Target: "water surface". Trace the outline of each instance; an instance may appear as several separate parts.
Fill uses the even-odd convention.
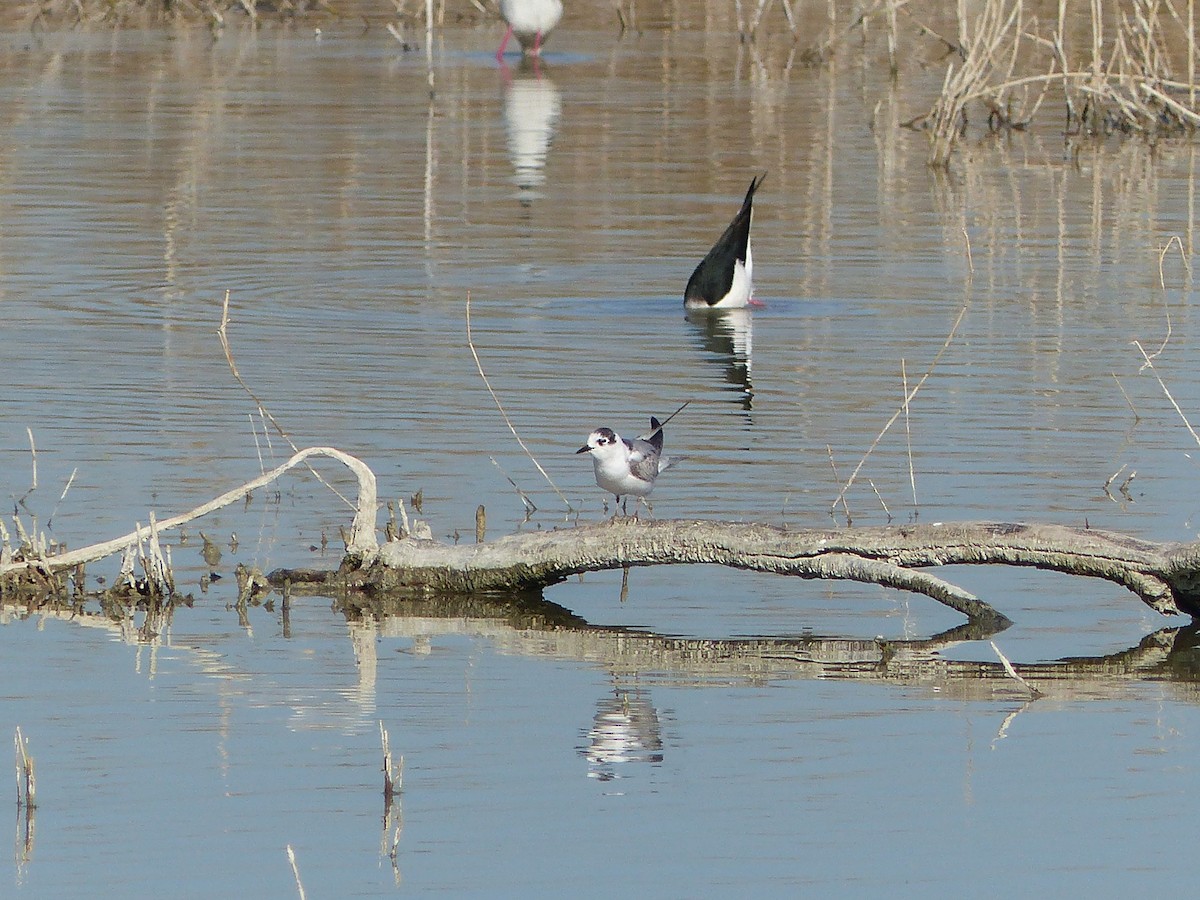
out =
[[[260,33],[4,35],[0,51],[0,364],[8,375],[0,445],[6,489],[21,517],[74,547],[195,506],[291,454],[232,375],[216,336],[226,291],[238,371],[297,445],[333,444],[369,462],[387,499],[423,494],[422,515],[441,539],[473,539],[476,506],[485,504],[491,535],[602,518],[604,499],[574,449],[601,423],[628,435],[691,400],[667,432],[668,450],[690,457],[660,481],[654,513],[808,526],[967,519],[1085,523],[1163,541],[1195,537],[1194,440],[1162,385],[1189,419],[1200,414],[1193,289],[1177,250],[1159,254],[1176,237],[1191,261],[1195,238],[1195,146],[1068,145],[1051,130],[970,145],[948,177],[926,169],[924,136],[900,129],[942,77],[910,73],[897,89],[870,67],[805,68],[698,34],[558,32],[540,72],[496,67],[491,30],[446,32],[430,100],[423,54],[402,54],[386,34],[335,29]],[[790,639],[789,651],[715,666],[628,639],[574,638],[495,613],[407,614],[351,625],[322,598],[235,611],[232,566],[335,566],[349,510],[310,475],[298,473],[198,526],[222,545],[221,579],[205,589],[196,526],[171,547],[182,587],[196,596],[154,639],[102,617],[4,613],[0,726],[23,729],[37,758],[41,801],[30,846],[18,831],[11,882],[18,896],[130,896],[296,895],[283,847],[292,844],[308,896],[375,896],[401,890],[463,894],[862,894],[1125,893],[1182,888],[1200,716],[1187,668],[1191,635],[1155,632],[1186,623],[1162,618],[1116,586],[1050,574],[957,568],[944,573],[1016,621],[994,640],[1013,661],[1042,664],[1065,657],[1150,658],[1173,643],[1175,668],[1041,675],[1049,696],[1032,704],[1011,680],[948,677],[944,661],[996,660],[989,643],[950,633],[962,618],[928,600],[873,588],[689,568],[635,570],[623,603],[620,572],[591,575],[550,589],[546,598],[588,622],[683,640]],[[753,231],[760,311],[715,321],[683,315],[685,279],[763,171]],[[813,639],[924,641],[903,677],[788,663]],[[406,760],[395,868],[388,854],[397,821],[383,822],[378,721]],[[466,344],[467,295],[475,350],[512,423],[572,508],[542,479],[496,409]],[[909,387],[928,374],[908,412],[875,444]],[[855,483],[835,507],[842,483],[871,449]],[[353,480],[324,464],[321,472],[347,492]],[[1132,341],[1159,353],[1150,372]],[[530,518],[510,479],[538,505]]]

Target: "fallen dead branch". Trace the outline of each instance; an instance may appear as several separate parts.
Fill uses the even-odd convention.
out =
[[[356,511],[347,541],[347,554],[370,561],[378,546],[375,534],[376,502],[376,479],[371,469],[358,458],[331,447],[310,447],[295,454],[287,461],[269,472],[247,482],[188,512],[157,522],[154,529],[157,534],[177,528],[216,510],[241,500],[250,492],[274,481],[284,473],[314,456],[328,456],[345,464],[358,477],[358,495]],[[140,527],[133,532],[111,540],[51,556],[41,555],[0,565],[0,578],[29,573],[42,576],[69,571],[79,565],[102,559],[135,546],[151,536]]]
[[[850,580],[917,592],[965,614],[969,620],[1003,626],[1009,620],[979,597],[923,569],[952,564],[999,564],[1033,567],[1110,581],[1127,588],[1159,613],[1200,616],[1200,544],[1158,544],[1111,532],[1062,526],[997,523],[947,523],[859,528],[790,530],[763,524],[710,521],[615,519],[592,525],[511,535],[487,543],[446,545],[426,537],[403,537],[380,546],[376,540],[376,481],[365,463],[332,447],[314,447],[301,451],[280,467],[184,514],[156,523],[159,534],[238,500],[316,454],[333,457],[348,466],[359,478],[358,510],[346,539],[346,554],[337,573],[283,570],[270,574],[268,582],[277,587],[301,582],[335,584],[340,588],[401,596],[459,596],[490,592],[534,594],[577,573],[638,566],[678,564],[711,564],[811,579]],[[120,538],[53,556],[0,565],[0,577],[27,574],[39,581],[133,546],[146,536],[141,529]]]
[[[420,597],[466,595],[484,592],[535,593],[574,574],[635,566],[701,563],[815,579],[851,580],[907,590],[926,595],[966,615],[972,621],[1009,621],[982,599],[922,569],[950,564],[1000,564],[1032,567],[1107,580],[1127,588],[1158,613],[1200,616],[1200,543],[1181,545],[1151,543],[1116,533],[1062,526],[997,523],[960,523],[794,531],[761,524],[706,521],[617,519],[602,523],[553,531],[511,535],[489,543],[449,545],[430,540],[407,539],[384,544],[372,563],[355,571],[340,570],[336,583],[352,589]],[[322,574],[280,570],[268,576],[273,584],[319,580]]]

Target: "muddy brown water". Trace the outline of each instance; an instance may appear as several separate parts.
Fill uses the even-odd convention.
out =
[[[259,33],[4,34],[0,47],[0,366],[6,374],[0,448],[6,490],[19,514],[74,547],[198,505],[290,454],[231,375],[215,333],[229,291],[231,343],[242,376],[298,445],[331,444],[363,457],[378,474],[383,499],[423,494],[422,514],[440,539],[473,539],[476,505],[486,505],[491,535],[605,516],[589,465],[572,452],[601,423],[629,435],[691,399],[665,435],[669,451],[690,457],[660,481],[655,514],[823,526],[846,518],[837,493],[914,385],[929,373],[908,409],[874,447],[845,500],[855,524],[970,519],[1084,522],[1162,541],[1196,537],[1195,441],[1183,419],[1200,420],[1195,291],[1179,258],[1195,246],[1194,145],[1070,144],[1052,130],[970,143],[948,177],[926,169],[924,137],[901,129],[942,75],[894,91],[875,67],[801,68],[708,34],[559,31],[539,72],[494,64],[495,28],[448,32],[436,48],[437,91],[430,102],[423,54],[399,54],[392,38],[351,28]],[[197,528],[171,547],[181,583],[196,599],[153,639],[101,616],[6,613],[0,633],[0,726],[23,729],[38,762],[40,805],[29,845],[18,827],[8,891],[17,896],[296,896],[284,845],[292,845],[308,896],[450,895],[987,894],[1006,892],[1113,895],[1190,885],[1184,857],[1200,720],[1182,637],[1171,674],[1076,677],[1033,704],[1002,678],[965,687],[934,672],[872,679],[758,661],[720,667],[550,633],[493,615],[416,613],[351,627],[322,598],[235,612],[232,566],[334,565],[347,509],[311,476],[297,474],[199,526],[223,545],[222,574],[205,592]],[[929,600],[865,586],[798,582],[720,570],[640,569],[621,603],[619,572],[557,585],[546,598],[590,622],[688,639],[927,639],[962,622]],[[992,639],[1011,660],[1117,656],[1172,625],[1113,585],[1032,572],[959,569],[943,573],[986,598],[1017,623]],[[684,316],[685,279],[762,171],[753,240],[761,311],[716,319]],[[405,762],[402,820],[383,824],[378,721]],[[465,337],[466,296],[478,357],[514,426],[576,511],[570,512],[518,446],[478,374]],[[950,638],[934,648],[942,659],[996,661],[988,642]],[[510,478],[538,504],[529,518]]]

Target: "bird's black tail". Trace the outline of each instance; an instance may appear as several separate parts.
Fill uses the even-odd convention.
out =
[[[651,431],[646,440],[655,447],[660,454],[663,448],[664,438],[662,427],[662,423],[655,417],[651,416],[650,419]]]

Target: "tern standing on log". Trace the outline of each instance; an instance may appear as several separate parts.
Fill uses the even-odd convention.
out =
[[[653,491],[658,474],[672,465],[672,461],[662,456],[663,440],[662,425],[656,417],[650,417],[650,433],[631,441],[623,438],[608,427],[597,428],[588,436],[587,443],[576,451],[577,454],[590,453],[596,481],[599,487],[615,496],[619,505],[623,497],[636,496],[639,503]]]

